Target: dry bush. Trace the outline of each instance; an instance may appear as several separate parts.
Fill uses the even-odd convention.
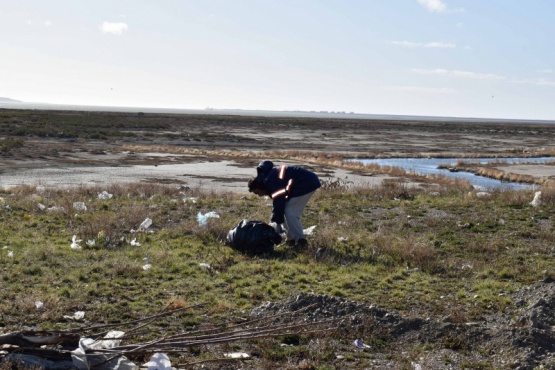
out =
[[[419,268],[424,271],[432,273],[437,269],[439,263],[436,258],[436,249],[432,242],[418,239],[396,237],[394,231],[390,229],[391,233],[386,234],[380,233],[373,234],[373,252],[374,256],[378,262],[390,266],[405,266],[411,268]]]
[[[377,196],[382,199],[413,199],[418,192],[417,188],[411,186],[404,181],[399,179],[386,179],[378,186],[373,189],[373,193]]]
[[[95,247],[113,247],[119,245],[127,234],[133,230],[137,230],[142,222],[148,217],[155,220],[159,211],[150,209],[146,205],[140,204],[122,208],[113,212],[107,212],[100,210],[92,211],[87,214],[76,228],[75,234],[82,240],[95,240]]]
[[[514,190],[495,189],[492,193],[493,198],[502,202],[502,203],[509,204],[515,206],[524,206],[529,204],[532,200],[534,196],[533,192]]]
[[[541,188],[541,194],[542,204],[547,207],[551,207],[555,206],[555,185],[554,183],[552,187],[551,183],[549,186],[545,186]]]

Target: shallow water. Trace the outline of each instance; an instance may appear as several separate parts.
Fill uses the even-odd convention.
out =
[[[390,166],[403,168],[406,172],[411,171],[418,174],[425,175],[442,175],[451,178],[469,180],[474,187],[481,189],[495,189],[499,188],[506,189],[535,189],[537,185],[526,184],[520,183],[496,180],[480,176],[467,172],[451,172],[445,169],[439,169],[438,165],[454,165],[460,160],[470,162],[479,162],[480,164],[497,163],[495,162],[512,164],[525,163],[546,163],[554,160],[554,157],[539,157],[537,158],[435,158],[398,158],[376,159],[351,159],[351,161],[358,162],[365,164],[377,164],[381,166]]]

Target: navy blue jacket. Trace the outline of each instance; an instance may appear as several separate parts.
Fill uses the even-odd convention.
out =
[[[296,197],[302,196],[312,192],[321,187],[320,180],[316,174],[306,169],[296,166],[288,166],[286,165],[274,166],[271,161],[263,161],[257,168],[257,179],[262,186],[273,201],[273,209],[271,218],[271,222],[275,222],[281,225],[284,221],[284,213],[287,200]]]

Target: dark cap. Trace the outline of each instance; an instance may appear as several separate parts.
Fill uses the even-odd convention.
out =
[[[257,167],[257,174],[265,173],[272,169],[274,166],[273,162],[269,161],[270,160],[266,160],[261,162],[260,163]]]

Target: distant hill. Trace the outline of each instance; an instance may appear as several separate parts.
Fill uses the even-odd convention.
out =
[[[21,101],[8,98],[2,97],[0,97],[0,103],[20,103]]]

